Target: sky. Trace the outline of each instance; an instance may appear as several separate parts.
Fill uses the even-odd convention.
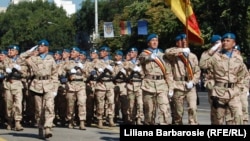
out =
[[[0,0],[0,7],[7,7],[10,2],[10,0]],[[81,2],[84,0],[72,0],[75,5],[76,3],[76,8],[79,9],[80,9],[81,5]],[[51,2],[54,0],[49,0]]]

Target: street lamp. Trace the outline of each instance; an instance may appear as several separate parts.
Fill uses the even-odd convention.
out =
[[[92,48],[95,48],[98,42],[99,37],[98,26],[98,0],[95,0],[95,27],[93,32],[91,36],[90,34],[90,43],[92,44]]]
[[[98,25],[98,0],[95,0],[95,32],[93,34],[93,40],[95,40],[99,38]]]

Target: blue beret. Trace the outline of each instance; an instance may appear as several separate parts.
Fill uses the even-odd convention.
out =
[[[111,49],[107,46],[102,46],[100,49],[100,51],[105,51],[109,52]]]
[[[99,51],[96,49],[92,49],[91,48],[90,53],[97,53],[98,55]]]
[[[123,56],[123,52],[120,50],[116,50],[115,53],[117,55]]]
[[[239,51],[241,51],[241,49],[239,45],[237,45],[233,48],[236,49]]]
[[[19,51],[20,47],[19,49],[19,46],[15,45],[11,45],[7,48],[10,49],[14,49],[18,51]]]
[[[136,47],[132,47],[131,49],[130,47],[129,53],[130,51],[134,51],[138,52],[138,49]]]
[[[158,38],[158,35],[156,34],[150,34],[149,36],[148,34],[147,41],[148,43],[151,39],[155,38]]]
[[[8,51],[2,50],[1,52],[0,50],[0,54],[8,55]]]
[[[47,40],[43,39],[39,41],[38,44],[38,45],[49,46],[49,42]]]
[[[57,54],[62,55],[62,51],[56,51],[55,54]]]
[[[86,56],[87,55],[86,51],[80,51],[80,55],[81,54]]]
[[[70,50],[68,49],[63,49],[63,53],[64,52],[70,53]]]
[[[210,38],[210,43],[212,43],[212,44],[219,40],[221,40],[221,36],[219,35],[212,35],[211,40]]]
[[[236,37],[235,34],[231,33],[227,33],[223,35],[222,38],[223,39],[227,38],[234,39],[235,41]]]
[[[182,36],[178,35],[177,37],[176,35],[175,41],[178,41],[182,39]]]
[[[182,39],[186,39],[187,37],[187,35],[183,33],[184,34],[180,34],[180,35]]]
[[[73,50],[79,52],[80,54],[80,49],[78,47],[74,46],[73,46],[71,50],[72,52]]]

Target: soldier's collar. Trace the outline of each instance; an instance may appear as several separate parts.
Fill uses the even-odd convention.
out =
[[[39,56],[43,59],[45,59],[47,55],[47,53],[42,53],[44,54],[39,54]]]
[[[137,59],[136,58],[132,58],[131,61],[134,65],[137,61]]]

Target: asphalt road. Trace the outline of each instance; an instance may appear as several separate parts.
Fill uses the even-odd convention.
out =
[[[95,125],[92,126],[94,127],[87,127],[87,130],[79,130],[77,126],[75,129],[71,129],[59,127],[54,127],[53,130],[53,137],[48,139],[50,141],[119,141],[120,139],[120,129],[118,124],[117,127],[108,127],[105,129],[99,129],[95,127]],[[0,129],[0,141],[39,141],[44,139],[38,139],[38,129],[36,128],[29,128],[25,127],[24,131],[19,132],[15,131],[11,131],[7,130],[2,127]],[[200,105],[198,105],[198,120],[200,125],[208,125],[210,124],[209,113],[210,112],[209,108],[208,97],[206,92],[199,92],[200,101]],[[187,113],[185,110],[183,121],[184,125],[188,123],[187,118]]]

